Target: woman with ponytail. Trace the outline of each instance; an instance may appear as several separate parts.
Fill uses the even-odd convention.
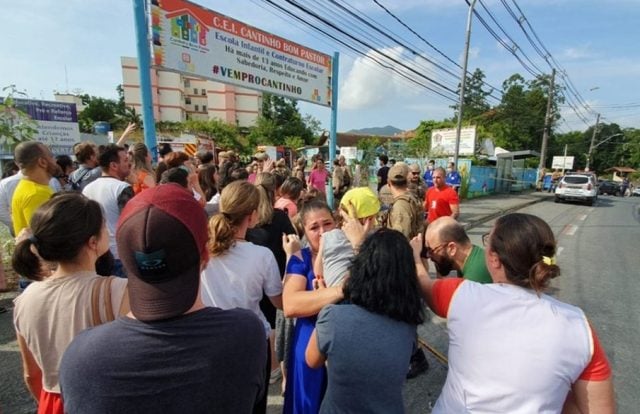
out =
[[[482,284],[458,278],[430,279],[420,258],[422,235],[417,236],[411,243],[423,293],[431,309],[440,316],[448,319],[449,342],[449,373],[433,413],[468,412],[499,412],[520,413],[547,412],[614,413],[615,405],[610,366],[596,334],[582,310],[544,294],[551,280],[561,274],[556,259],[556,242],[550,226],[537,216],[515,213],[499,218],[490,233],[484,236],[486,264],[494,284]]]
[[[246,236],[247,240],[257,245],[267,247],[273,254],[278,265],[280,279],[283,279],[286,263],[286,254],[282,245],[282,234],[295,234],[295,230],[286,212],[274,207],[275,198],[278,175],[266,172],[262,172],[257,174],[254,184],[259,193],[258,214],[256,226],[248,230]],[[279,317],[276,309],[266,295],[260,302],[260,308],[272,328],[271,334],[272,366],[270,370],[270,383],[276,383],[281,376],[285,381],[286,369],[278,365],[286,360],[284,353],[279,351],[281,341],[276,343],[276,332],[280,326],[278,338],[282,338],[285,334],[282,330],[284,326],[284,317],[281,311]]]
[[[250,310],[258,316],[263,323],[265,330],[265,339],[268,343],[271,326],[261,311],[259,305],[264,293],[276,308],[282,309],[282,284],[279,269],[274,255],[268,248],[254,244],[246,240],[247,230],[255,226],[258,222],[259,190],[247,181],[234,181],[223,189],[220,199],[220,213],[212,216],[209,222],[209,248],[210,260],[201,275],[202,297],[205,305],[224,309],[241,308]],[[266,382],[269,378],[271,362],[269,356],[266,367]],[[266,411],[266,392],[264,400],[257,411]]]
[[[31,235],[17,243],[12,260],[13,267],[18,273],[35,281],[15,300],[14,323],[23,364],[24,376],[27,387],[38,403],[38,413],[63,413],[58,380],[58,370],[62,354],[75,336],[84,329],[112,320],[119,314],[128,313],[128,300],[125,294],[128,280],[114,277],[104,278],[96,274],[96,260],[109,250],[109,238],[100,205],[78,193],[63,193],[53,197],[36,211],[31,220]],[[53,272],[40,264],[45,261],[56,266]]]

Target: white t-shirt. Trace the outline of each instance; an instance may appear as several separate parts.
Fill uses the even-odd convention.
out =
[[[494,412],[507,413],[560,413],[571,386],[583,372],[594,355],[594,342],[591,329],[582,310],[543,294],[539,296],[532,290],[508,284],[481,284],[471,281],[440,279],[434,283],[434,309],[438,315],[447,317],[449,336],[449,369],[445,385],[432,413]],[[455,291],[443,287],[458,285]]]
[[[262,321],[268,336],[271,328],[269,324],[259,307],[259,303],[262,298],[263,292],[270,297],[277,296],[282,293],[282,283],[277,263],[273,254],[269,249],[244,241],[237,241],[225,254],[211,258],[201,274],[201,285],[202,298],[205,305],[217,307],[223,309],[241,308],[253,311]]]
[[[106,222],[109,235],[110,250],[116,259],[119,259],[116,243],[116,233],[117,223],[120,216],[120,209],[118,205],[118,199],[125,188],[130,187],[128,183],[109,176],[102,176],[87,185],[82,192],[88,198],[96,201],[101,205]]]

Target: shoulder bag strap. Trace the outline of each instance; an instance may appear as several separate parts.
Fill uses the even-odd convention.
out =
[[[102,288],[105,279],[101,277],[96,279],[93,284],[92,289],[91,299],[92,321],[92,326],[99,326],[102,322],[100,316],[100,292]]]
[[[100,277],[93,283],[91,300],[92,304],[92,321],[94,327],[104,323],[109,322],[115,319],[111,301],[111,284],[114,276],[108,277]],[[104,296],[103,304],[104,303],[106,319],[104,322],[100,316],[100,295],[102,291]]]
[[[125,289],[119,309],[118,316],[123,316],[130,312],[130,307],[129,300],[128,285]]]
[[[105,323],[115,320],[112,304],[111,297],[111,286],[114,276],[108,276],[103,284],[107,286],[104,289],[104,302],[106,313],[106,319]]]

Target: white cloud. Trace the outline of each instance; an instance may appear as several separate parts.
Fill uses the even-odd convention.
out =
[[[416,72],[429,77],[434,77],[431,65],[420,57],[408,57],[404,48],[399,47],[395,48],[383,49],[380,51],[412,68],[415,72],[403,67],[399,67],[395,63],[374,51],[369,51],[366,55],[391,66],[403,73],[406,77],[380,66],[366,57],[357,57],[341,83],[339,98],[340,108],[348,110],[361,109],[389,105],[392,101],[397,108],[398,103],[424,94],[425,90],[417,84],[413,83],[408,79],[415,79],[422,84],[427,82],[418,76]]]
[[[591,49],[591,44],[587,44],[577,47],[571,47],[564,49],[561,53],[561,59],[579,59],[592,58],[596,56],[594,52]]]

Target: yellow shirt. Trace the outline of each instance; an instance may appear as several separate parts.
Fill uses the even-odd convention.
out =
[[[21,230],[30,226],[30,221],[36,209],[50,199],[54,192],[48,185],[42,185],[23,177],[18,184],[14,193],[11,204],[12,219],[15,235],[18,235]]]

